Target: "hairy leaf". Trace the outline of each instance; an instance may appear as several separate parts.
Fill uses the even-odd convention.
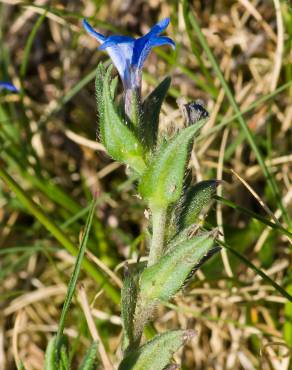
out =
[[[147,201],[148,199],[151,208],[165,208],[170,204],[178,200],[182,191],[184,174],[189,151],[189,146],[193,137],[196,133],[200,129],[204,122],[200,122],[193,126],[187,128],[183,130],[167,143],[163,144],[157,154],[153,157],[149,166],[143,175],[139,188],[141,194]]]
[[[216,189],[220,181],[214,180],[208,180],[206,181],[202,181],[193,186],[189,187],[181,199],[177,208],[176,217],[178,229],[182,230],[188,227],[196,222],[199,215],[204,208],[209,204],[216,192]]]
[[[133,343],[134,339],[134,333],[133,322],[136,305],[137,297],[137,282],[134,276],[130,273],[129,271],[125,277],[123,287],[121,293],[121,314],[123,323],[124,333],[124,339],[123,348],[126,349],[129,345]]]
[[[69,360],[67,351],[67,347],[64,345],[62,345],[60,351],[60,365],[59,363],[60,370],[69,370],[70,368]]]
[[[142,117],[141,124],[139,128],[139,133],[142,140],[147,149],[153,149],[156,145],[158,133],[159,123],[159,116],[162,104],[165,97],[170,86],[171,81],[171,77],[166,77],[149,95],[143,102],[142,111]]]
[[[111,67],[106,72],[103,64],[98,66],[96,78],[96,93],[98,105],[101,140],[109,155],[114,159],[128,165],[141,175],[145,168],[143,157],[143,149],[139,141],[130,127],[119,115],[114,104],[113,97],[116,87],[116,80],[110,80]]]
[[[195,332],[190,330],[177,330],[175,331],[170,331],[166,333],[158,335],[153,339],[130,354],[122,361],[119,367],[119,370],[161,370],[165,368],[169,363],[174,353],[183,345],[185,341],[191,338],[195,335]]]
[[[45,370],[58,370],[58,369],[57,362],[58,364],[57,357],[57,352],[56,341],[56,337],[53,337],[49,342],[46,349],[45,358]]]
[[[211,233],[206,233],[200,236],[196,236],[177,245],[170,249],[167,254],[162,257],[159,262],[145,269],[141,275],[140,280],[140,292],[142,298],[147,302],[155,300],[159,300],[168,301],[182,286],[196,264],[206,255],[213,245],[213,238]]]
[[[95,368],[97,357],[97,342],[93,342],[87,351],[83,360],[80,366],[80,369],[78,370],[94,370]]]

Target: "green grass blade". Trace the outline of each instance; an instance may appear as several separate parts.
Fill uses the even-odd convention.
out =
[[[44,212],[25,192],[13,179],[3,168],[0,168],[0,177],[9,187],[13,191],[14,191],[20,201],[37,220],[53,235],[68,252],[74,256],[78,255],[78,250],[75,246],[59,227],[52,221],[48,217]],[[84,258],[83,265],[86,272],[99,284],[101,284],[107,295],[114,303],[118,304],[120,300],[120,295],[116,288],[113,287],[108,280],[88,259]]]
[[[275,223],[248,209],[244,207],[240,206],[236,204],[231,201],[219,196],[214,196],[214,200],[215,199],[225,205],[236,210],[237,211],[252,217],[258,220],[264,224],[271,227],[272,228],[280,231],[289,237],[292,237],[292,233],[283,227]]]
[[[17,365],[17,369],[20,370],[26,370],[22,361],[20,361]]]
[[[94,370],[94,367],[96,363],[97,355],[97,349],[98,343],[94,341],[87,351],[81,365],[80,366],[79,370]]]
[[[24,92],[24,88],[23,84],[26,73],[29,60],[30,53],[33,45],[33,43],[39,29],[43,23],[46,17],[47,13],[48,12],[44,12],[37,20],[32,29],[27,40],[25,45],[24,52],[21,65],[20,68],[21,88],[20,95],[20,99],[23,100]]]
[[[191,49],[197,60],[200,69],[204,74],[207,80],[209,85],[213,87],[212,88],[215,94],[218,94],[218,90],[214,84],[214,80],[211,75],[209,71],[205,65],[201,57],[201,50],[198,50],[198,48],[193,36],[192,33],[190,22],[188,17],[189,11],[189,2],[185,0],[183,0],[182,6],[183,8],[183,15],[187,34],[190,43]]]
[[[285,320],[283,328],[283,333],[287,344],[292,348],[292,304],[291,302],[287,302],[285,305],[284,312],[285,310]],[[288,285],[287,289],[290,294],[292,294],[292,284]]]
[[[53,337],[49,342],[46,349],[45,358],[45,365],[44,369],[47,370],[58,370],[57,366],[56,351],[56,337]]]
[[[257,107],[273,98],[285,90],[291,87],[292,85],[292,80],[288,82],[277,88],[277,89],[270,93],[260,97],[260,98],[256,100],[246,108],[240,112],[235,114],[228,118],[224,120],[223,121],[204,133],[198,136],[196,140],[199,141],[209,136],[209,135],[219,131],[224,127],[231,123],[232,122],[240,116],[246,114],[250,112]]]
[[[177,68],[188,77],[199,87],[203,90],[207,92],[215,99],[217,96],[217,92],[203,79],[198,77],[196,73],[193,72],[183,64],[177,62],[172,56],[160,49],[158,49],[154,52],[166,61],[169,65],[174,66]]]
[[[82,238],[76,261],[74,267],[74,269],[69,282],[67,292],[64,303],[60,319],[59,324],[57,335],[57,346],[59,345],[61,337],[62,337],[65,325],[65,321],[73,296],[76,286],[81,267],[82,262],[85,252],[93,219],[94,214],[96,206],[96,199],[94,199],[91,204],[91,207],[87,219],[86,224]]]
[[[23,178],[27,180],[30,184],[38,189],[49,199],[57,204],[62,206],[66,210],[74,214],[74,220],[76,220],[80,217],[83,217],[84,208],[79,205],[75,200],[58,185],[53,183],[53,182],[38,176],[37,174],[33,174],[29,173],[28,169],[29,163],[20,163],[20,159],[17,157],[15,157],[8,149],[5,154],[5,159],[7,155],[7,162],[12,165],[16,167]],[[106,250],[108,247],[108,243],[107,239],[106,234],[100,221],[95,217],[94,224],[96,229],[96,235],[99,245],[100,249]],[[15,151],[21,152],[20,148],[15,144]],[[67,218],[66,223],[70,224],[71,220]],[[99,198],[100,200],[103,198]]]
[[[85,86],[91,81],[95,78],[96,72],[96,68],[92,70],[74,85],[68,92],[63,95],[58,102],[58,104],[50,111],[42,116],[38,124],[40,130],[41,128],[45,126],[47,122],[52,116],[60,111],[63,107],[66,104]]]
[[[62,370],[70,370],[70,365],[68,356],[67,349],[65,345],[62,345],[60,351],[60,363]]]
[[[258,162],[260,166],[274,196],[286,222],[289,224],[289,217],[287,212],[285,208],[282,203],[279,193],[277,185],[274,179],[270,173],[259,150],[257,146],[253,135],[242,115],[234,97],[231,90],[228,85],[214,56],[205,38],[195,17],[192,13],[189,13],[189,19],[192,26],[196,34],[198,39],[206,54],[213,68],[215,73],[220,81],[222,86],[229,101],[232,107],[238,116],[237,119],[239,123],[241,128],[245,134],[247,140],[250,146],[254,152]]]
[[[215,241],[229,251],[239,259],[247,266],[253,270],[260,276],[261,276],[264,281],[268,284],[274,287],[282,296],[286,298],[291,302],[292,302],[292,296],[283,288],[273,280],[260,269],[255,266],[252,262],[244,256],[228,245],[224,242],[218,239]]]
[[[5,248],[1,248],[0,251],[0,256],[2,255],[6,255],[20,253],[32,252],[31,253],[41,252],[43,251],[45,246],[43,245],[30,245],[26,246],[25,245],[21,246],[18,246]],[[49,247],[45,247],[50,251],[56,251],[58,250],[57,248]]]

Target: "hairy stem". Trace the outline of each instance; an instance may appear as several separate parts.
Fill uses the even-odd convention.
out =
[[[148,267],[154,264],[159,260],[162,255],[163,251],[164,239],[165,228],[166,218],[166,209],[162,208],[160,209],[153,209],[152,212],[152,238],[150,248],[148,263]]]
[[[135,127],[139,126],[138,125],[141,113],[141,94],[139,88],[134,88],[132,89],[126,89],[125,92],[125,111],[126,115]]]

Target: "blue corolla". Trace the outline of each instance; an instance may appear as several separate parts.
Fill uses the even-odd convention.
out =
[[[12,84],[8,82],[0,81],[0,91],[3,90],[7,90],[13,92],[18,92],[18,89]]]
[[[101,44],[98,49],[107,51],[119,73],[123,83],[125,90],[134,90],[139,91],[141,86],[141,80],[142,68],[144,63],[152,48],[157,46],[168,45],[175,49],[175,42],[168,37],[162,36],[159,35],[168,27],[170,20],[169,18],[165,18],[152,27],[148,33],[137,39],[127,36],[114,35],[106,37],[94,30],[86,20],[83,20],[83,24],[86,31],[97,40]]]

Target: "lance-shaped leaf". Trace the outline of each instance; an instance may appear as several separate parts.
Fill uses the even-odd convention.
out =
[[[145,170],[145,164],[143,158],[143,149],[141,144],[128,124],[119,115],[114,104],[113,97],[116,86],[116,80],[110,80],[111,67],[106,71],[102,65],[97,68],[96,83],[96,92],[99,114],[100,130],[101,140],[109,155],[114,159],[128,165],[140,174]]]
[[[216,189],[220,182],[216,180],[208,180],[206,181],[202,181],[193,186],[189,187],[181,199],[177,208],[176,217],[178,229],[182,230],[195,223],[199,215],[204,208],[209,204],[216,192]]]
[[[125,277],[121,294],[121,314],[123,323],[124,333],[124,339],[123,348],[124,350],[133,343],[134,339],[134,331],[133,324],[137,298],[137,282],[134,275],[128,271]]]
[[[70,370],[70,366],[67,347],[68,346],[62,345],[60,351],[60,355],[59,366],[60,370]]]
[[[22,361],[20,361],[17,365],[17,369],[20,370],[26,370]]]
[[[47,346],[45,356],[45,370],[58,370],[57,348],[56,341],[56,337],[52,337],[54,338],[51,338]]]
[[[162,104],[165,97],[170,86],[171,81],[171,77],[166,77],[149,95],[143,102],[142,111],[142,116],[141,123],[139,129],[139,134],[141,139],[148,150],[153,149],[156,145],[158,133],[159,123],[159,116]]]
[[[178,200],[182,190],[184,174],[189,151],[190,144],[193,137],[204,124],[203,120],[195,125],[187,128],[183,130],[168,142],[163,144],[157,154],[152,159],[150,165],[144,173],[141,180],[139,188],[140,193],[147,201],[148,199],[151,208],[165,208],[170,204]]]
[[[104,107],[103,100],[103,85],[106,72],[105,66],[101,61],[98,65],[96,72],[95,85],[95,89],[97,102],[97,106],[99,115],[100,125],[100,129],[102,129],[104,117],[103,119],[103,105]]]
[[[80,366],[80,369],[78,370],[93,370],[96,368],[97,358],[97,354],[98,344],[95,340],[95,342],[93,342],[87,351],[83,360]]]
[[[191,279],[198,269],[200,269],[202,265],[206,263],[211,257],[221,250],[221,247],[217,246],[210,248],[209,250],[200,260],[192,269],[190,273],[184,282],[184,287],[188,284]]]
[[[119,370],[161,370],[165,368],[169,363],[174,353],[184,344],[186,340],[191,339],[195,334],[195,332],[191,330],[178,330],[172,331],[158,335],[153,339],[130,354],[122,361],[119,367]]]
[[[66,336],[63,335],[60,337],[59,344],[56,336],[53,337],[49,342],[46,349],[45,360],[45,364],[44,369],[47,370],[68,370],[70,366],[69,361],[67,349],[68,345],[68,341]]]
[[[213,243],[213,239],[211,233],[206,233],[200,236],[196,236],[177,245],[170,249],[167,254],[162,257],[159,262],[145,269],[141,275],[140,280],[140,294],[146,303],[155,300],[159,300],[168,301],[183,285],[194,267],[212,247]]]

